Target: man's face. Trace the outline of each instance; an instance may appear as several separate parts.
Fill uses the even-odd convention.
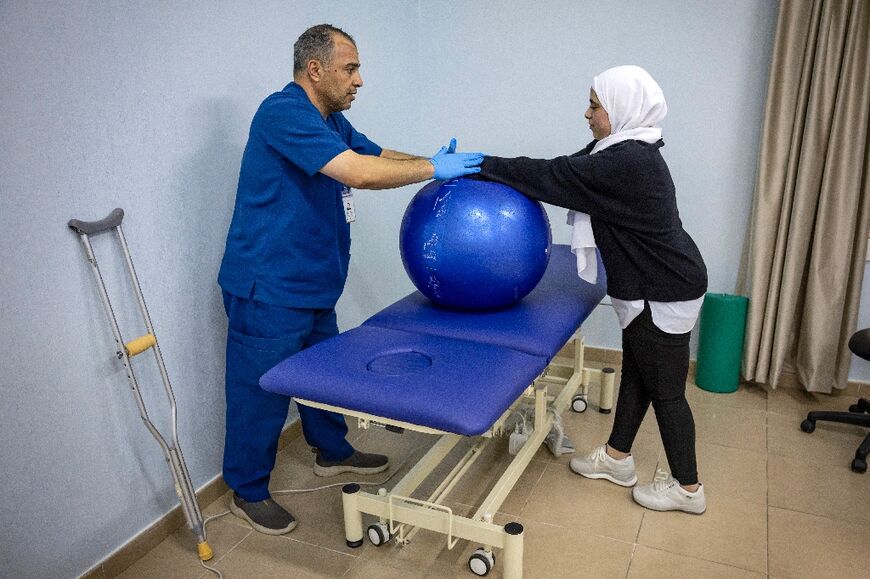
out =
[[[321,101],[329,113],[339,112],[349,109],[358,89],[364,84],[359,71],[360,66],[358,52],[355,46],[343,36],[336,35],[334,39],[335,45],[331,61],[327,63],[322,63],[322,73],[320,81],[317,85],[317,91]]]
[[[593,136],[596,140],[600,140],[611,134],[611,126],[608,113],[601,105],[597,95],[593,89],[590,89],[589,107],[586,111],[584,116],[588,120]]]

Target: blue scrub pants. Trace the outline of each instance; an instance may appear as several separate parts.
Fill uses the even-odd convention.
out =
[[[226,354],[226,432],[223,471],[225,481],[244,501],[257,502],[270,497],[268,487],[270,475],[275,463],[278,441],[288,413],[290,397],[266,392],[259,387],[258,381],[262,375],[285,358],[338,333],[334,309],[324,310],[285,308],[238,297],[223,291],[223,300],[228,319],[228,334]],[[346,441],[347,427],[343,415],[299,405],[299,411],[304,436],[309,445],[318,449],[326,461],[342,461],[353,453],[353,447]]]

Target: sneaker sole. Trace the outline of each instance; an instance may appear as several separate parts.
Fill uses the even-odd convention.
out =
[[[297,524],[296,520],[283,529],[274,529],[262,526],[252,520],[243,509],[237,506],[231,498],[230,503],[230,510],[235,516],[244,520],[258,532],[269,535],[282,535],[288,533],[296,528]]]
[[[322,477],[330,477],[345,473],[350,473],[364,475],[368,475],[377,474],[385,471],[390,467],[389,463],[376,467],[358,467],[339,465],[324,467],[315,463],[313,471],[315,475]]]
[[[675,507],[665,508],[646,505],[638,501],[632,494],[632,498],[636,504],[645,508],[659,512],[667,512],[676,511],[683,512],[688,514],[697,515],[703,515],[706,511],[706,504],[704,509],[699,512],[679,507]]]
[[[628,481],[621,481],[605,473],[587,474],[578,472],[569,466],[571,471],[585,478],[594,479],[603,479],[623,487],[632,487],[636,484],[638,479],[636,475]]]

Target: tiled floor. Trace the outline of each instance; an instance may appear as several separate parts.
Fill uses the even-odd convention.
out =
[[[501,508],[495,522],[521,521],[525,528],[524,576],[533,579],[549,577],[868,577],[867,558],[870,548],[870,476],[851,473],[849,463],[865,432],[857,427],[819,423],[813,435],[801,432],[798,426],[808,409],[848,407],[854,396],[816,397],[792,389],[768,394],[756,388],[744,388],[733,394],[710,394],[690,384],[687,391],[696,422],[699,470],[708,496],[708,511],[702,516],[647,511],[632,502],[629,489],[578,477],[567,469],[568,456],[557,459],[541,449]],[[447,551],[444,537],[422,530],[408,546],[347,548],[343,534],[340,487],[308,494],[275,496],[301,521],[294,532],[273,538],[255,532],[230,514],[208,523],[208,536],[216,554],[213,564],[228,578],[329,577],[343,578],[474,577],[467,568],[468,557],[477,546],[463,541]],[[182,528],[127,570],[122,577],[211,577],[197,562],[192,534]],[[434,438],[414,433],[398,435],[379,429],[352,432],[356,447],[389,454],[402,471],[432,443]],[[450,506],[462,514],[470,514],[473,503],[483,498],[509,458],[504,440],[495,453],[477,462],[466,479],[452,491]],[[337,481],[315,477],[311,471],[312,456],[300,437],[282,452],[272,482],[272,489],[307,488]],[[582,452],[606,440],[613,417],[598,413],[594,405],[585,414],[566,413],[563,418],[568,434]],[[668,468],[651,411],[633,448],[641,482],[650,481],[657,467]],[[226,511],[226,497],[204,509],[207,516]],[[501,577],[499,560],[489,577]]]

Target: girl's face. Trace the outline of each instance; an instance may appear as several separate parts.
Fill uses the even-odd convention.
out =
[[[590,104],[584,115],[588,122],[594,138],[599,141],[611,134],[611,126],[608,113],[601,105],[597,95],[593,89],[590,89]]]

